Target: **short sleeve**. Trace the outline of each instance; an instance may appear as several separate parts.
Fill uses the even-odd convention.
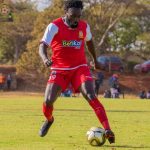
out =
[[[43,42],[47,45],[50,46],[52,41],[54,37],[58,32],[58,28],[55,24],[51,23],[47,26],[47,27],[44,34],[42,40],[41,38],[41,42]]]
[[[92,38],[91,29],[90,31],[90,27],[87,23],[86,34],[86,36],[85,41],[90,41]]]

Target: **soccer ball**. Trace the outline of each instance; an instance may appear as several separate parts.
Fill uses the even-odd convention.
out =
[[[95,146],[102,146],[105,142],[106,141],[105,134],[105,130],[103,128],[97,127],[92,127],[88,132],[87,130],[87,134],[85,135],[87,135],[87,139],[90,144],[90,145]]]

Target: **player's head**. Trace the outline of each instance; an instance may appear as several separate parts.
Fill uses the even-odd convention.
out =
[[[66,0],[65,2],[64,9],[65,11],[67,24],[72,28],[76,28],[78,26],[78,22],[82,14],[83,4],[84,3],[80,0]]]

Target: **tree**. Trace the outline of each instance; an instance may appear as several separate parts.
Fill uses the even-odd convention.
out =
[[[140,27],[142,32],[137,37],[137,41],[136,39],[135,45],[134,54],[145,60],[148,60],[150,57],[150,29],[150,1],[146,0],[140,1],[142,0],[138,0],[139,4],[144,6],[143,9],[143,11],[137,16]]]
[[[131,17],[124,19],[120,20],[120,22],[115,26],[115,30],[109,33],[109,37],[110,49],[112,51],[119,51],[122,56],[123,54],[125,61],[127,56],[128,57],[129,51],[130,51],[134,48],[137,37],[140,34],[141,30],[140,32],[140,27],[137,20],[133,18],[129,18]]]
[[[45,68],[41,59],[39,56],[38,51],[39,43],[43,35],[47,25],[53,20],[59,17],[64,13],[63,10],[64,12],[62,5],[63,7],[63,2],[59,0],[54,0],[56,1],[52,1],[52,3],[50,7],[46,9],[45,10],[44,12],[40,12],[38,16],[37,17],[33,31],[31,35],[32,35],[32,40],[28,41],[27,46],[27,51],[23,53],[23,54],[17,64],[18,73],[23,74],[25,74],[31,76],[37,75],[36,76],[42,72],[42,76],[43,76],[43,72],[45,72],[45,75],[46,77],[49,71],[47,68]]]
[[[110,49],[112,47],[110,44],[109,38],[110,34],[114,33],[116,32],[120,36],[124,35],[117,29],[121,28],[118,26],[119,24],[124,28],[126,28],[126,32],[123,33],[127,35],[122,36],[122,47],[130,44],[134,42],[137,37],[139,33],[139,23],[137,23],[136,19],[138,15],[142,15],[143,12],[145,8],[143,5],[139,4],[136,3],[136,0],[86,0],[84,1],[85,7],[83,14],[83,19],[88,20],[86,21],[90,24],[94,39],[97,52],[97,56],[98,55],[103,52],[104,54],[106,51],[106,49]],[[59,0],[53,0],[51,3],[50,7],[39,13],[32,33],[32,39],[28,42],[27,46],[27,50],[22,56],[17,65],[18,71],[21,73],[26,73],[30,75],[34,74],[36,75],[44,72],[47,77],[47,73],[48,74],[40,58],[39,59],[38,48],[39,42],[43,35],[46,27],[51,21],[61,16],[64,14],[63,5],[63,1]],[[127,30],[126,26],[130,27],[130,31],[134,32],[129,41],[130,34]],[[131,18],[135,18],[133,20],[133,22]],[[128,22],[128,18],[129,16],[129,20]],[[138,9],[139,11],[136,10]]]
[[[135,45],[136,47],[134,51],[135,55],[136,55],[145,60],[146,60],[150,59],[150,41],[149,43],[150,39],[150,32],[145,32],[141,34],[137,37],[137,40]]]
[[[25,1],[26,2],[20,2],[12,4],[11,5],[12,9],[13,7],[14,15],[14,21],[10,23],[5,22],[0,24],[0,34],[2,38],[1,41],[4,41],[0,43],[1,58],[3,58],[3,60],[1,60],[1,64],[2,63],[10,61],[15,64],[22,53],[25,49],[27,41],[31,38],[30,32],[31,33],[36,15],[36,11],[32,8],[32,4],[30,4]],[[7,45],[9,46],[3,46],[6,45]],[[2,48],[6,47],[5,48],[5,49]],[[2,45],[3,43],[4,45]],[[7,44],[11,44],[9,45]]]
[[[109,31],[112,30],[112,29],[122,16],[125,15],[128,8],[132,3],[132,0],[120,1],[122,0],[98,0],[90,1],[92,0],[87,0],[87,8],[85,12],[85,18],[87,18],[92,28],[92,32],[94,37],[95,44],[97,45],[97,50],[98,48],[97,55],[101,54],[99,53],[104,53],[105,49],[106,49],[108,44],[107,44],[106,40],[108,36]]]

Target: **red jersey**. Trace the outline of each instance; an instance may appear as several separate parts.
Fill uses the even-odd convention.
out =
[[[66,25],[62,18],[58,18],[52,22],[53,28],[51,25],[51,28],[47,30],[42,40],[44,42],[52,48],[52,59],[53,63],[51,67],[51,69],[66,70],[70,70],[75,69],[81,66],[87,66],[87,65],[84,46],[85,46],[85,41],[87,37],[87,28],[88,24],[85,22],[80,20],[77,28],[73,29]],[[50,34],[54,37],[51,40],[50,37],[49,38]]]

